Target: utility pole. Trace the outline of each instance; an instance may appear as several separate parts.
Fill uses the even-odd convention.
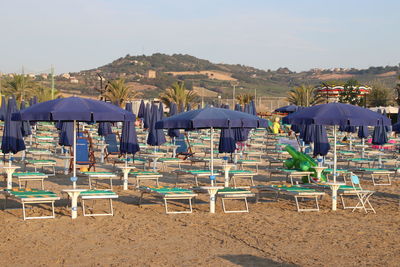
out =
[[[233,94],[232,105],[234,109],[235,103],[235,97],[236,83],[233,83]]]
[[[24,66],[22,64],[22,75],[24,75]]]
[[[52,64],[51,66],[51,97],[53,101],[54,98],[54,68]]]
[[[204,108],[204,87],[202,87],[202,101],[201,99],[202,103],[201,101],[201,107]]]

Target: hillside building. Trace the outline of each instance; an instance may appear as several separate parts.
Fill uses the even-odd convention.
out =
[[[146,78],[151,79],[155,79],[156,77],[156,71],[154,70],[148,70],[145,75]]]
[[[317,87],[317,91],[321,96],[326,98],[329,102],[338,102],[340,94],[344,89],[344,86],[340,85],[329,85],[325,86],[319,86]],[[359,85],[358,88],[360,92],[361,93],[357,96],[360,97],[364,97],[364,96],[369,94],[371,90],[371,87],[364,85]]]

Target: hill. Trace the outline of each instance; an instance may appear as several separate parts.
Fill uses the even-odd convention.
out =
[[[400,72],[399,66],[373,67],[366,69],[345,69],[341,68],[329,69],[316,69],[300,72],[294,72],[286,68],[280,68],[276,70],[261,70],[253,67],[237,64],[218,64],[188,55],[177,54],[169,55],[157,53],[150,56],[135,56],[127,55],[101,67],[69,74],[80,82],[73,85],[65,78],[58,78],[57,85],[61,90],[68,91],[74,89],[86,94],[96,94],[102,82],[113,79],[124,77],[133,87],[145,92],[145,98],[155,97],[163,90],[177,80],[183,80],[189,89],[196,88],[197,92],[205,91],[214,95],[221,95],[223,99],[231,97],[233,85],[236,85],[237,93],[257,90],[257,96],[285,96],[288,90],[295,86],[303,84],[315,85],[327,80],[344,81],[351,78],[367,84],[375,80],[381,80],[389,87],[394,87],[397,76]]]

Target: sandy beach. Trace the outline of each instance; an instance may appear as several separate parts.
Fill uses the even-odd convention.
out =
[[[224,214],[218,200],[216,214],[208,214],[208,195],[201,194],[197,199],[192,214],[166,214],[158,199],[146,196],[143,208],[137,205],[140,194],[132,185],[128,191],[122,191],[120,179],[115,180],[114,190],[120,197],[114,203],[115,215],[111,217],[83,217],[81,208],[77,220],[71,220],[67,197],[61,194],[61,190],[71,186],[68,177],[59,174],[54,178],[48,178],[45,183],[46,189],[53,190],[64,197],[56,203],[56,219],[23,221],[20,209],[0,210],[0,221],[3,226],[0,230],[3,240],[0,244],[0,266],[184,266],[361,266],[397,266],[400,254],[399,184],[396,180],[392,186],[375,187],[376,192],[370,200],[377,212],[367,214],[340,209],[335,212],[331,211],[331,197],[326,195],[320,203],[321,212],[297,212],[293,198],[280,198],[278,202],[273,202],[268,197],[256,204],[250,199],[250,212],[239,214]],[[269,184],[267,173],[263,168],[255,179],[256,184]],[[161,181],[163,185],[171,185],[173,176],[168,170]],[[82,178],[78,182],[78,186],[87,188],[87,179]],[[8,207],[20,207],[19,203],[10,201]],[[371,181],[363,181],[365,187],[372,188]],[[44,213],[43,209],[33,208],[34,212]],[[98,187],[107,187],[106,179]],[[0,202],[3,206],[3,197]]]

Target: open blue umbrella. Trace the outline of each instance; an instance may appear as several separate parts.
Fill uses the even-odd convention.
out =
[[[11,97],[8,101],[7,110],[5,117],[5,121],[4,125],[1,149],[4,154],[11,153],[16,154],[17,152],[25,150],[25,145],[21,129],[21,121],[14,121],[11,119],[13,113],[18,112],[15,99]],[[11,166],[11,159],[10,164]]]
[[[334,169],[333,171],[334,181],[336,184],[336,169],[337,165],[336,144],[336,126],[338,125],[363,126],[390,125],[390,120],[378,113],[364,108],[352,105],[340,103],[328,103],[305,108],[302,109],[283,118],[282,122],[290,124],[307,125],[313,124],[318,125],[334,125]],[[336,210],[336,204],[333,204],[333,209]]]
[[[144,118],[145,114],[145,105],[144,100],[141,100],[138,112],[137,117],[141,119]]]
[[[16,120],[43,121],[73,121],[73,137],[74,141],[73,148],[74,146],[73,163],[73,180],[72,178],[74,189],[76,186],[76,126],[76,122],[80,121],[87,122],[98,122],[107,121],[111,122],[126,121],[135,121],[135,116],[131,113],[126,111],[112,104],[106,102],[84,98],[76,97],[70,97],[66,98],[60,98],[36,104],[18,113],[13,113],[13,119]]]
[[[168,129],[168,136],[172,138],[176,138],[180,136],[180,132],[179,129]],[[169,114],[169,117],[173,116],[177,114],[177,107],[175,103],[171,103]]]
[[[30,121],[22,121],[22,129],[21,127],[22,134],[24,137],[28,136],[32,134],[31,130],[31,126],[29,122]],[[26,108],[25,105],[25,101],[22,100],[20,106],[20,110],[24,110]]]
[[[233,128],[237,127],[242,128],[250,128],[267,127],[268,123],[267,121],[256,116],[255,116],[241,112],[225,109],[209,107],[204,109],[194,110],[176,115],[157,122],[155,127],[158,129],[199,129],[210,129],[210,143],[211,157],[210,166],[212,175],[214,170],[213,161],[213,137],[215,128]]]
[[[328,152],[330,148],[330,144],[329,143],[325,126],[319,125],[315,125],[314,128],[314,138],[313,142],[314,144],[314,148],[313,155],[316,156],[318,155],[323,156],[327,155]]]
[[[158,112],[158,107],[154,104],[153,104],[151,113],[152,115],[151,121],[150,123],[149,132],[147,140],[147,144],[153,146],[157,146],[161,145],[166,142],[165,136],[163,130],[155,127],[156,123],[156,122],[160,121],[160,112]]]
[[[296,105],[289,105],[285,106],[275,109],[275,112],[284,113],[293,113],[297,111],[298,110],[298,106]]]

